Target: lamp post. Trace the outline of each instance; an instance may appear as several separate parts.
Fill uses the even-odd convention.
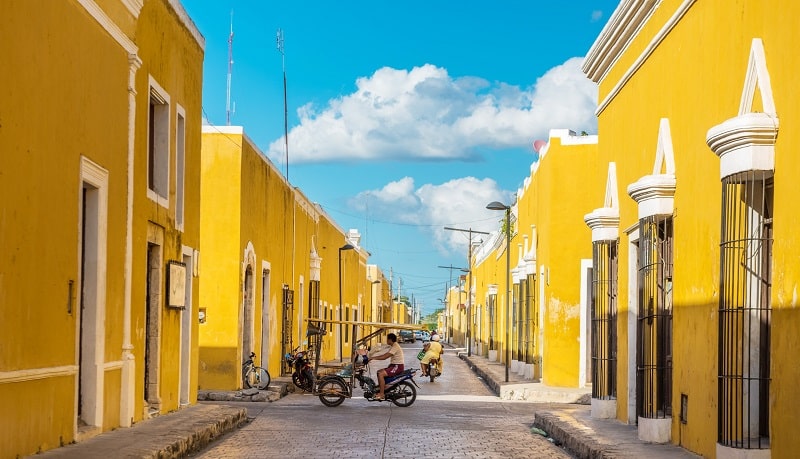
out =
[[[355,247],[348,243],[338,249],[338,271],[339,293],[339,320],[342,321],[343,317],[343,310],[344,308],[342,300],[342,277],[341,268],[342,262],[341,257],[342,251],[355,249]],[[339,344],[340,362],[343,361],[343,327],[341,323],[339,325]]]
[[[505,297],[506,313],[505,322],[506,320],[505,331],[505,382],[509,381],[510,348],[509,343],[509,339],[510,335],[509,328],[510,321],[509,320],[510,310],[509,306],[510,286],[510,282],[509,278],[510,272],[510,242],[511,238],[510,221],[510,213],[511,207],[497,201],[493,201],[485,207],[490,210],[505,210],[505,216],[506,250],[506,293]]]

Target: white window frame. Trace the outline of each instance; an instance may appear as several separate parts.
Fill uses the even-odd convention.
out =
[[[170,96],[158,83],[153,77],[149,75],[148,113],[147,152],[147,175],[148,179],[147,192],[148,198],[165,208],[169,208],[170,146]],[[149,107],[153,100],[157,101],[158,105],[164,105],[166,109],[166,118],[159,114],[159,120],[150,120]],[[150,147],[149,142],[151,126],[156,126],[155,153],[156,161],[161,164],[150,165]],[[155,183],[152,188],[149,180],[150,168],[160,166],[164,169],[154,169],[154,172],[160,171],[158,178],[154,178]],[[163,184],[164,190],[160,189]]]

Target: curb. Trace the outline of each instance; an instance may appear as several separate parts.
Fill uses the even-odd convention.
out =
[[[562,447],[578,457],[583,458],[600,458],[619,457],[618,452],[614,451],[613,445],[602,444],[583,431],[583,427],[571,425],[567,422],[563,420],[555,413],[546,411],[540,411],[535,413],[533,426],[545,431],[549,437],[553,438],[556,444]]]
[[[186,427],[192,432],[184,438],[175,439],[172,443],[165,445],[150,455],[145,457],[154,459],[169,458],[180,458],[201,450],[217,438],[240,427],[248,422],[246,408],[237,408],[233,413],[231,407],[226,407],[214,405],[204,405],[212,408],[207,415],[214,420],[200,419],[196,421],[190,421]]]

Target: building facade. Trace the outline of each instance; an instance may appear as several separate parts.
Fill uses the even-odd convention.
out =
[[[241,365],[251,352],[257,353],[257,361],[273,375],[285,374],[283,356],[298,347],[305,348],[308,344],[306,334],[308,318],[342,321],[362,320],[370,314],[373,286],[367,275],[367,252],[360,245],[360,236],[356,230],[343,231],[317,204],[313,203],[287,181],[275,165],[263,155],[240,127],[203,126],[202,165],[201,243],[204,248],[200,264],[201,272],[212,280],[200,288],[200,310],[203,316],[199,334],[199,384],[201,389],[232,390],[242,388]],[[331,323],[321,341],[320,356],[321,360],[337,360],[348,355],[353,342],[349,328]]]
[[[638,426],[640,437],[651,441],[671,442],[708,457],[791,457],[799,446],[790,421],[800,406],[792,388],[800,375],[793,362],[798,343],[796,305],[796,260],[800,245],[789,223],[796,208],[797,182],[790,177],[799,165],[791,150],[797,145],[794,114],[799,110],[793,83],[800,64],[788,54],[796,34],[793,26],[784,19],[796,13],[797,5],[778,1],[622,1],[588,54],[583,69],[598,86],[599,156],[604,163],[615,165],[614,186],[625,192],[615,207],[612,202],[586,216],[593,226],[595,254],[608,263],[607,277],[615,281],[595,290],[604,305],[614,297],[616,324],[598,331],[610,343],[615,343],[616,367],[607,367],[616,381],[615,404],[608,415]],[[617,222],[595,218],[616,213]]]
[[[193,266],[199,244],[199,167],[203,39],[177,0],[80,2],[12,1],[0,19],[1,67],[0,84],[4,89],[0,119],[0,207],[0,245],[8,256],[0,258],[0,393],[0,455],[16,457],[54,448],[181,407],[196,400],[196,310],[193,306],[199,283]]]

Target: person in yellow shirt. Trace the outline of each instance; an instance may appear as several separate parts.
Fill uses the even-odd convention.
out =
[[[437,366],[440,374],[442,373],[443,361],[440,357],[443,351],[443,347],[439,341],[440,339],[438,334],[434,333],[431,337],[431,341],[422,346],[425,353],[421,361],[421,369],[423,377],[428,376],[427,371],[429,362],[433,359],[438,361]]]

